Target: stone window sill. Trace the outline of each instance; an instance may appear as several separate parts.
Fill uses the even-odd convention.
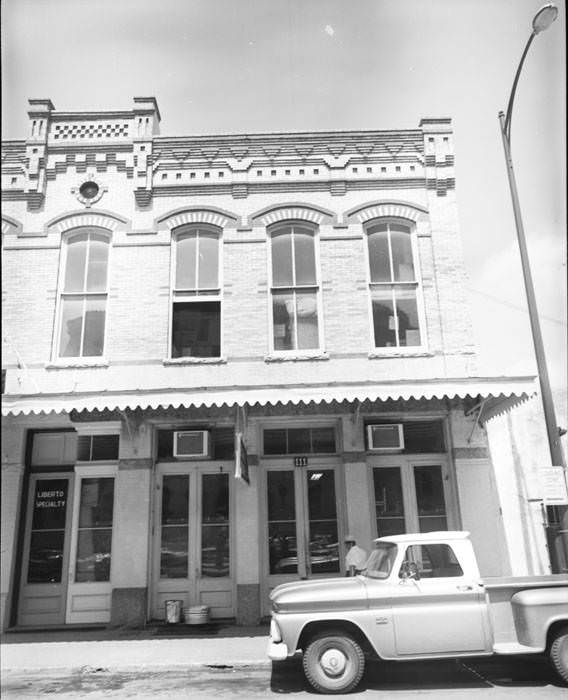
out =
[[[227,364],[227,357],[216,357],[212,358],[204,357],[183,357],[181,358],[171,358],[162,360],[162,364],[165,366],[194,365]]]
[[[83,359],[68,359],[64,360],[58,360],[45,364],[45,369],[75,369],[98,368],[107,368],[110,364],[108,360],[102,359],[91,360]]]
[[[368,352],[368,359],[381,359],[396,358],[433,357],[434,353],[424,350],[417,349],[417,350],[410,349],[406,350],[399,349],[383,351],[375,350]]]
[[[308,361],[313,361],[330,360],[328,353],[319,352],[307,353],[275,354],[270,354],[264,357],[264,362],[285,362]]]

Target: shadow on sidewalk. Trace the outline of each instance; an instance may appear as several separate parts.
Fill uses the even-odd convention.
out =
[[[140,629],[135,629],[120,627],[113,628],[105,627],[71,627],[36,630],[32,629],[15,629],[6,631],[0,635],[0,644],[63,642],[109,641],[184,638],[192,639],[216,637],[220,638],[231,637],[268,637],[269,631],[268,623],[255,626],[240,626],[231,621],[214,621],[206,624],[198,625],[155,623]]]

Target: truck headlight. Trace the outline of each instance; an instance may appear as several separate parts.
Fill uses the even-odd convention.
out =
[[[273,642],[282,642],[282,636],[278,625],[274,618],[271,618],[270,627],[270,637]]]

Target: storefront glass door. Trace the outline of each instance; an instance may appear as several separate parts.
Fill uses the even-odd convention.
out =
[[[373,466],[373,481],[377,537],[414,532],[428,532],[445,530],[455,526],[446,460],[416,461],[409,458],[398,457],[389,459],[383,458],[383,464]]]
[[[336,479],[335,467],[309,468],[271,468],[266,470],[267,526],[266,537],[268,553],[267,568],[271,587],[281,582],[301,578],[309,578],[320,575],[331,576],[340,574],[338,519]]]
[[[234,617],[234,603],[231,552],[231,484],[229,468],[175,463],[159,465],[157,478],[156,517],[154,552],[154,587],[152,616],[156,619],[164,619],[166,600],[181,600],[183,609],[193,606],[208,605],[212,617]]]
[[[65,623],[65,618],[71,518],[71,504],[73,475],[68,472],[45,475],[32,475],[30,482],[28,506],[17,620],[18,625],[31,625],[40,627]]]

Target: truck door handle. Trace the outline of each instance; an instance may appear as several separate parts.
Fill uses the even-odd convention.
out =
[[[473,586],[469,585],[458,585],[457,588],[457,590],[462,591],[469,591],[473,590]]]

